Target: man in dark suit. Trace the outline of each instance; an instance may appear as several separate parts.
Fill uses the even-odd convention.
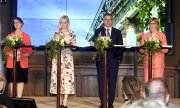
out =
[[[115,96],[116,80],[117,80],[118,68],[123,56],[123,48],[112,48],[107,51],[107,57],[108,65],[107,63],[108,72],[107,76],[108,80],[108,108],[114,108],[113,105],[114,100]],[[95,35],[94,33],[93,41],[95,41],[96,37],[97,39],[99,35],[104,36],[110,36],[110,37],[112,40],[113,45],[123,45],[123,43],[121,31],[112,27],[113,22],[113,18],[112,14],[108,13],[104,15],[103,24],[104,24],[103,27],[100,28],[95,30]],[[100,101],[101,99],[101,104],[99,108],[103,108],[103,97],[104,79],[103,81],[104,75],[104,56],[101,56],[97,61],[96,63],[98,76],[99,93]]]

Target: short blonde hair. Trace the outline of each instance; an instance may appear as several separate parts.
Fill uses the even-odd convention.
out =
[[[160,27],[159,23],[159,19],[155,17],[153,17],[149,19],[148,24],[149,24],[154,21],[158,26],[157,30],[158,28],[158,31]]]

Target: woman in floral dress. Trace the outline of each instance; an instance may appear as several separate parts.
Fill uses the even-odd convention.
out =
[[[162,78],[162,79],[164,78],[164,74],[165,60],[165,53],[169,52],[168,51],[168,49],[161,49],[160,51],[156,52],[155,53],[152,57],[152,78]],[[163,33],[159,31],[159,21],[158,19],[153,17],[149,21],[149,27],[150,31],[142,36],[141,43],[141,45],[143,45],[145,40],[149,37],[152,36],[154,36],[161,40],[161,45],[167,45],[167,42],[165,34],[163,34]],[[148,82],[148,57],[149,56],[145,55],[144,66],[144,83]],[[145,53],[143,49],[140,49],[140,51],[143,55]]]
[[[73,56],[72,52],[70,48],[63,48],[61,54],[61,89],[60,93],[61,95],[61,99],[59,99],[64,101],[60,102],[61,103],[61,107],[63,108],[67,108],[67,99],[69,94],[75,94],[74,81],[74,69]],[[55,33],[61,35],[67,44],[70,45],[75,46],[76,44],[75,33],[71,30],[69,30],[69,20],[68,16],[65,16],[65,15],[61,17],[59,21],[60,26],[59,27],[59,31]],[[57,94],[57,59],[54,58],[52,61],[52,65],[51,80],[50,89],[50,93],[55,94]]]

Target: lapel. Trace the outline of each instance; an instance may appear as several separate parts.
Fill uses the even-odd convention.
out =
[[[114,44],[115,44],[116,40],[116,37],[115,30],[112,26],[111,37],[111,38]]]
[[[115,45],[116,39],[115,28],[114,30],[113,26],[111,32],[111,37],[110,37],[112,40]],[[101,27],[103,28],[100,30],[102,34],[102,36],[106,36],[106,31],[105,27]]]
[[[114,38],[114,28],[112,26],[111,34],[111,38]]]
[[[102,27],[102,31],[100,32],[102,32],[102,36],[106,36],[105,29],[106,28]]]
[[[105,27],[102,27],[102,31],[100,32],[102,32],[102,36],[106,36],[106,31]],[[113,26],[110,34],[111,36],[114,35],[114,29]]]

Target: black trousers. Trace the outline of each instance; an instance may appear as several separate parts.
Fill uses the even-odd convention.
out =
[[[115,96],[116,85],[118,70],[119,65],[119,61],[116,59],[108,59],[108,65],[107,63],[108,69],[107,75],[108,81],[108,104],[111,105],[113,104]],[[97,71],[98,75],[98,79],[99,91],[99,97],[101,101],[101,105],[103,105],[103,100],[104,96],[103,98],[104,91],[103,93],[104,83],[104,59],[100,59],[102,60],[96,62]]]

